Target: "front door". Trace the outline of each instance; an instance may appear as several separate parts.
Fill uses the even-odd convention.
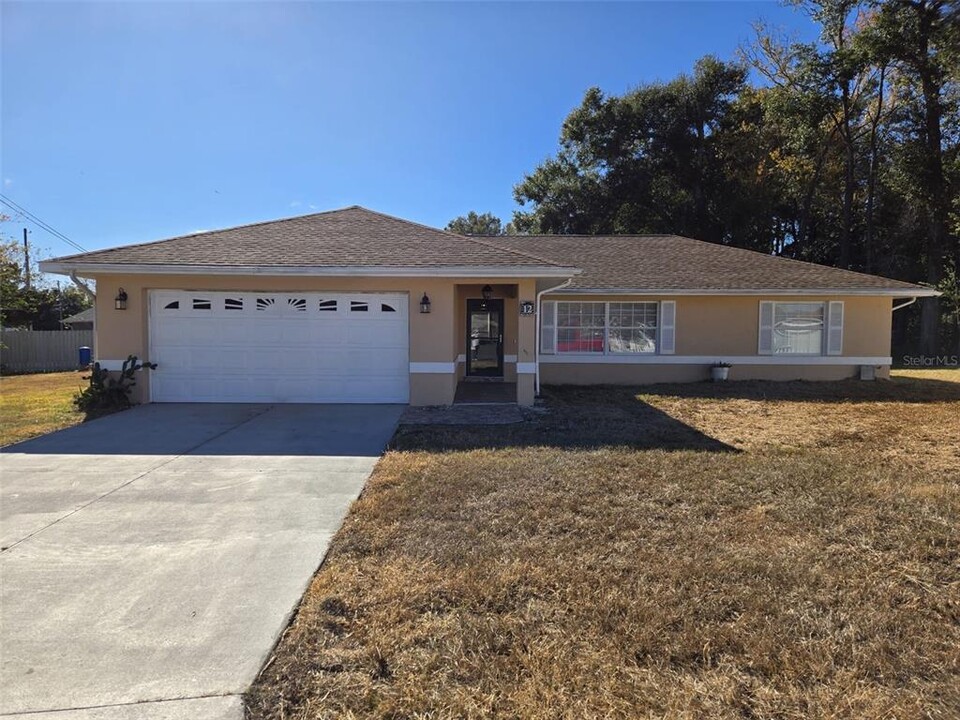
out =
[[[503,377],[503,300],[467,300],[467,328],[466,371],[467,376],[488,377]]]

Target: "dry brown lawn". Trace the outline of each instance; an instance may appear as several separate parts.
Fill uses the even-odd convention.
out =
[[[960,373],[904,373],[885,383],[730,383],[596,389],[552,388],[546,413],[518,426],[483,428],[403,427],[331,547],[293,622],[246,700],[250,718],[960,718]]]
[[[88,384],[81,372],[67,372],[6,376],[0,377],[0,447],[4,446],[82,422],[85,418],[84,414],[77,411],[72,402],[74,396],[80,388]]]

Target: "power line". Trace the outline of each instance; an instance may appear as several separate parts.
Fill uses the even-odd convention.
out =
[[[86,252],[86,249],[60,232],[20,205],[0,193],[0,201],[16,212],[21,214],[41,228],[52,235],[65,242],[72,247],[82,252]]]
[[[87,252],[86,248],[72,240],[62,233],[58,231],[32,213],[0,193],[0,202],[7,206],[14,211],[22,215],[42,229],[66,243],[80,252]]]

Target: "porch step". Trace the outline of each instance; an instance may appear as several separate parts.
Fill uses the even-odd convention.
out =
[[[516,404],[517,398],[517,388],[516,383],[476,383],[460,382],[457,387],[455,395],[454,404]]]

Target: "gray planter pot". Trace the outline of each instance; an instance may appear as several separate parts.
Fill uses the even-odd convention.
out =
[[[711,379],[715,382],[725,381],[728,379],[729,373],[730,368],[726,367],[711,367]]]

